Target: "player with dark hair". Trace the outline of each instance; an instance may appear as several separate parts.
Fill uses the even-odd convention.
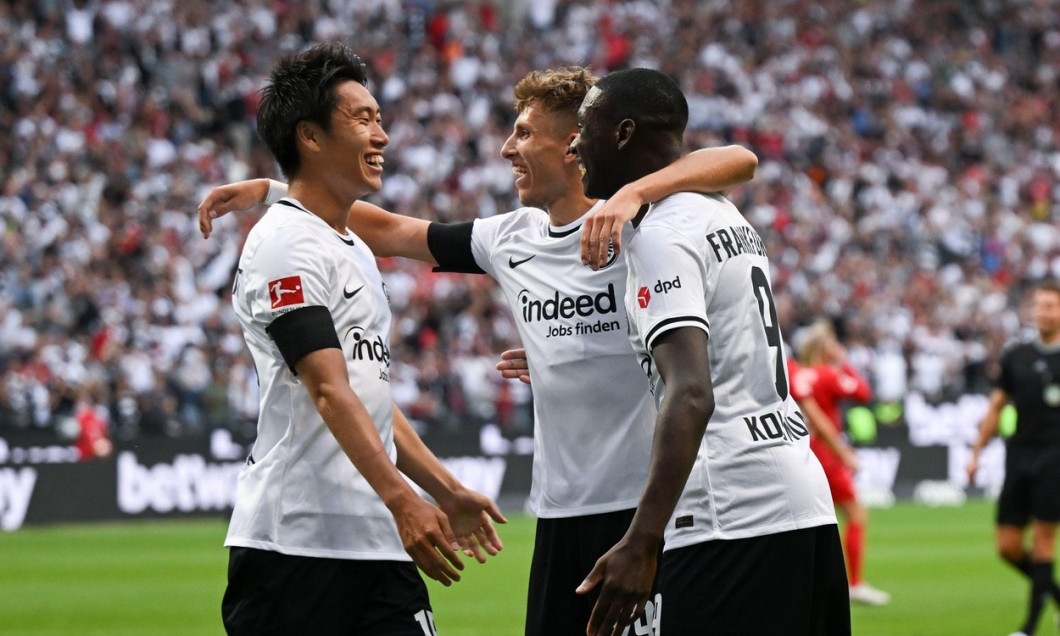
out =
[[[593,598],[574,593],[591,564],[621,536],[630,521],[647,473],[654,409],[642,372],[625,336],[625,263],[613,254],[595,270],[583,265],[579,231],[595,213],[618,223],[596,221],[597,236],[605,237],[642,204],[681,190],[721,191],[749,180],[758,162],[752,153],[737,146],[697,151],[659,172],[630,184],[608,217],[604,203],[587,198],[582,191],[581,172],[568,146],[577,133],[577,109],[595,78],[583,67],[530,72],[515,86],[516,124],[500,153],[511,162],[520,201],[525,206],[510,213],[466,223],[443,224],[392,214],[360,201],[351,208],[348,223],[380,256],[406,256],[437,265],[439,270],[488,274],[498,282],[511,308],[526,352],[505,352],[502,366],[507,377],[533,375],[535,444],[530,507],[538,518],[527,605],[526,635],[541,636],[581,633],[591,613]],[[214,188],[199,207],[203,234],[209,234],[211,216],[257,204],[270,189],[265,179]]]
[[[343,45],[323,44],[278,62],[263,93],[258,115],[259,133],[291,181],[288,196],[272,206],[247,237],[233,285],[233,304],[259,376],[261,400],[257,437],[238,479],[236,502],[225,543],[230,549],[227,587],[221,607],[225,627],[229,634],[325,634],[380,633],[419,636],[434,634],[432,611],[425,586],[415,567],[446,585],[458,579],[462,563],[453,546],[459,544],[483,559],[482,549],[494,555],[500,546],[490,519],[504,519],[490,500],[463,487],[426,448],[393,402],[389,380],[390,310],[372,252],[344,225],[352,202],[381,188],[381,161],[387,141],[377,102],[365,86],[365,65]],[[400,473],[406,475],[437,499],[440,509],[418,495]]]
[[[841,408],[842,401],[869,402],[872,398],[872,390],[867,380],[848,362],[845,349],[839,341],[831,324],[822,319],[809,327],[800,348],[799,360],[802,366],[798,380],[810,384],[812,397],[827,416],[830,438],[820,434],[826,431],[823,427],[816,430],[810,441],[811,447],[824,469],[833,500],[845,522],[843,538],[851,601],[874,606],[886,605],[890,600],[890,594],[876,588],[863,579],[863,567],[869,511],[858,500],[854,480],[854,473],[849,464],[849,454],[838,452],[837,448],[850,452],[840,437],[843,420]]]
[[[658,406],[649,477],[632,522],[622,539],[595,564],[579,591],[601,588],[588,628],[589,635],[617,635],[646,606],[657,564],[662,634],[764,635],[850,634],[849,601],[836,520],[823,472],[809,447],[807,425],[790,394],[763,241],[732,204],[722,196],[680,192],[654,203],[635,219],[625,252],[629,270],[626,295],[631,340]],[[607,197],[629,182],[668,165],[679,156],[688,110],[678,84],[661,72],[631,68],[606,75],[589,92],[579,110],[580,132],[572,146],[585,170],[584,185],[588,196]],[[763,607],[763,590],[777,590]]]
[[[973,448],[967,471],[970,482],[975,477],[981,450],[997,432],[1002,409],[1011,402],[1015,407],[1018,419],[1015,431],[1006,443],[1005,479],[998,501],[996,520],[997,548],[1001,558],[1021,572],[1031,583],[1027,616],[1017,636],[1033,634],[1045,604],[1050,597],[1060,605],[1060,590],[1053,576],[1057,525],[1060,521],[1060,285],[1053,281],[1039,283],[1033,293],[1033,319],[1037,329],[1037,339],[1017,344],[1002,353],[999,374],[990,398],[988,409],[980,424],[980,434]],[[1024,534],[1028,524],[1031,529],[1031,544],[1028,550],[1024,543]]]

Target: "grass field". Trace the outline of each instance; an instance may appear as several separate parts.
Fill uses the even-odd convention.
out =
[[[25,529],[0,536],[0,635],[40,636],[64,634],[95,635],[181,636],[222,634],[218,607],[224,584],[226,556],[221,544],[226,527],[222,521],[108,524]],[[893,602],[885,608],[853,607],[854,633],[859,636],[983,636],[1008,634],[1016,628],[1023,614],[1027,587],[1024,581],[997,560],[992,548],[992,506],[973,501],[962,508],[928,508],[907,504],[872,512],[866,577],[874,584],[893,593]],[[513,636],[520,635],[534,520],[516,516],[501,532],[507,548],[491,564],[469,564],[462,582],[451,588],[430,586],[439,633],[450,636]],[[1056,634],[1055,609],[1050,606],[1036,634]],[[783,590],[763,591],[763,607],[768,607],[769,594],[784,594]]]

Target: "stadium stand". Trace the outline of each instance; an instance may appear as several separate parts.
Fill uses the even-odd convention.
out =
[[[344,37],[367,61],[391,141],[384,189],[372,201],[404,214],[451,221],[490,216],[517,207],[510,168],[497,152],[513,123],[511,84],[529,70],[578,62],[601,73],[627,66],[652,66],[678,77],[690,99],[689,148],[740,142],[761,158],[756,180],[732,195],[768,242],[777,306],[788,332],[828,315],[882,400],[898,400],[910,390],[942,400],[987,389],[988,361],[1020,330],[1019,307],[1030,284],[1048,275],[1060,276],[1060,2],[1053,0],[957,0],[873,2],[801,0],[447,2],[439,0],[294,1],[41,0],[0,4],[0,128],[9,132],[0,148],[0,432],[27,429],[70,431],[73,416],[95,408],[118,440],[143,435],[194,436],[213,429],[252,430],[256,409],[255,378],[229,303],[228,287],[241,239],[256,215],[222,219],[210,240],[198,237],[194,208],[211,185],[277,172],[254,132],[256,92],[275,57],[321,40]],[[529,432],[529,389],[500,380],[493,367],[498,352],[517,345],[513,323],[491,280],[442,274],[396,259],[382,262],[396,317],[393,345],[395,396],[424,431],[460,430],[493,422],[511,436]]]

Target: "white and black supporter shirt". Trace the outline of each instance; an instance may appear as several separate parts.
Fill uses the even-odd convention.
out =
[[[259,376],[261,399],[257,436],[251,455],[238,478],[237,497],[225,545],[250,547],[295,555],[360,560],[408,560],[390,512],[347,457],[317,411],[308,392],[291,367],[305,354],[328,347],[342,348],[351,384],[368,411],[392,461],[396,458],[392,424],[392,401],[389,377],[391,311],[373,253],[350,230],[341,235],[294,199],[286,198],[273,205],[249,233],[239,263],[233,290],[233,303]]]
[[[581,263],[579,242],[582,218],[564,227],[551,227],[547,212],[536,208],[521,208],[509,213],[467,223],[431,225],[427,235],[431,250],[442,271],[486,273],[497,281],[514,316],[528,358],[534,402],[534,452],[530,510],[541,518],[566,518],[635,508],[647,475],[655,413],[645,377],[629,345],[624,297],[626,266],[621,258],[595,272]]]
[[[699,328],[708,333],[708,351],[716,406],[699,449],[698,457],[665,535],[665,549],[669,550],[714,539],[738,539],[836,523],[825,475],[809,447],[808,427],[789,392],[780,331],[770,289],[769,265],[761,238],[724,196],[679,193],[656,203],[627,241],[628,283],[626,295],[631,324],[630,336],[640,361],[648,372],[656,402],[661,405],[666,390],[650,353],[659,335],[677,327]]]

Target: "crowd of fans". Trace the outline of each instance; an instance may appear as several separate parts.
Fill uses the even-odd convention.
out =
[[[1060,275],[1060,2],[1053,0],[662,0],[527,1],[339,0],[39,0],[0,3],[0,168],[0,431],[36,427],[72,432],[71,420],[87,409],[105,419],[116,438],[148,433],[188,435],[218,427],[252,431],[257,406],[255,374],[229,303],[229,286],[242,237],[261,211],[220,219],[210,240],[198,236],[194,208],[210,186],[254,176],[277,176],[273,161],[253,132],[257,92],[277,57],[325,39],[345,39],[366,60],[390,138],[384,189],[371,200],[396,212],[446,221],[486,217],[518,207],[510,167],[498,152],[514,121],[511,88],[527,71],[569,64],[590,65],[598,75],[624,66],[651,66],[678,77],[690,101],[689,148],[739,142],[761,159],[756,179],[731,195],[765,239],[774,267],[774,293],[785,329],[797,345],[800,326],[828,316],[883,400],[897,400],[911,390],[937,400],[984,389],[1000,347],[1020,334],[1024,292],[1036,279]],[[495,285],[487,278],[432,273],[425,267],[397,259],[381,261],[396,316],[391,369],[396,399],[426,431],[458,431],[492,422],[513,435],[529,430],[529,389],[501,379],[493,369],[499,351],[519,345],[513,322]]]

